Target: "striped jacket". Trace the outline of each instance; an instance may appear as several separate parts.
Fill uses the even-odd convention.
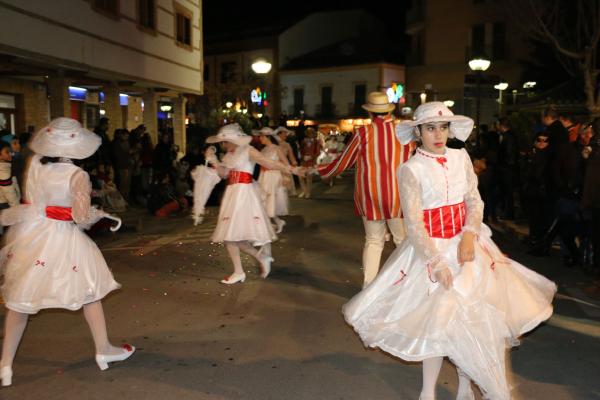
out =
[[[356,214],[369,220],[381,220],[401,217],[401,212],[399,190],[396,172],[400,165],[408,160],[411,154],[411,144],[401,145],[395,134],[395,124],[391,118],[376,117],[371,125],[358,127],[342,154],[332,162],[319,168],[320,175],[325,179],[339,174],[356,163],[356,169],[354,199]]]

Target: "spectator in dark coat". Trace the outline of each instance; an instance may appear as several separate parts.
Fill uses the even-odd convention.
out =
[[[163,133],[158,144],[156,146],[154,150],[153,157],[153,169],[155,174],[162,173],[172,173],[173,163],[175,159],[174,155],[172,151],[172,144],[168,133]]]
[[[125,200],[129,203],[129,196],[131,181],[131,151],[129,143],[129,134],[127,130],[123,129],[118,129],[115,133],[113,144],[113,158],[116,182],[119,191]]]
[[[550,154],[549,161],[551,177],[548,194],[555,204],[555,216],[558,221],[557,230],[569,255],[564,259],[566,266],[581,264],[581,255],[575,240],[582,223],[578,197],[581,189],[581,177],[579,173],[578,156],[575,143],[570,143],[568,139],[568,131],[558,119],[558,114],[556,110],[550,107],[544,111],[542,120],[547,127],[547,134],[549,138],[549,144]],[[553,235],[549,235],[548,240],[552,240]]]
[[[550,180],[549,167],[549,147],[548,137],[545,133],[541,133],[536,136],[533,150],[530,157],[529,162],[528,171],[525,183],[525,194],[526,200],[530,205],[528,214],[529,220],[530,243],[535,247],[539,245],[553,220],[554,215],[553,208],[553,202],[548,199],[548,184]]]
[[[518,176],[518,156],[519,156],[517,139],[515,133],[512,131],[509,119],[504,117],[497,122],[497,129],[499,133],[498,162],[498,176],[501,188],[502,200],[502,204],[504,212],[503,219],[514,220],[514,204],[515,182]]]
[[[592,267],[595,274],[600,274],[600,119],[596,118],[593,123],[592,127],[594,135],[590,142],[591,152],[588,159],[581,202],[582,208],[591,212],[591,238],[593,253],[593,258]]]

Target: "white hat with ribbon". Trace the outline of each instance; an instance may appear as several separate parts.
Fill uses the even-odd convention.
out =
[[[429,102],[421,105],[416,109],[412,120],[405,120],[396,125],[396,135],[402,144],[407,144],[418,139],[418,126],[424,124],[436,122],[449,122],[449,138],[455,138],[464,142],[469,137],[473,130],[474,122],[471,118],[460,115],[454,115],[452,111],[442,102]]]
[[[217,134],[218,135],[211,136],[206,139],[206,143],[216,143],[225,141],[233,143],[237,145],[245,145],[251,143],[252,137],[244,133],[238,122],[222,126]]]
[[[64,117],[60,117],[53,120],[45,127],[39,130],[31,140],[29,147],[35,152],[43,156],[50,157],[61,157],[75,159],[84,159],[94,154],[102,142],[101,137],[86,129],[76,120]]]

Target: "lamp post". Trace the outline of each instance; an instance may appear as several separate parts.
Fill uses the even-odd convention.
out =
[[[262,92],[266,91],[266,83],[265,75],[271,71],[272,64],[263,58],[257,58],[251,65],[252,70],[259,76],[259,83],[264,87],[260,90],[264,91]],[[259,111],[266,111],[264,107],[264,100],[261,99],[260,107]],[[265,83],[264,85],[261,84]]]
[[[469,67],[472,71],[476,73],[477,80],[476,81],[476,144],[478,151],[480,147],[480,112],[481,92],[480,90],[482,73],[488,69],[491,65],[491,61],[487,57],[483,56],[475,57],[468,62]]]
[[[499,90],[499,96],[498,101],[499,105],[498,114],[499,112],[499,117],[501,117],[503,113],[503,91],[507,89],[509,84],[505,82],[501,82],[494,86],[495,89]]]

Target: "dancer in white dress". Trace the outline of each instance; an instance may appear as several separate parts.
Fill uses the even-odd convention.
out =
[[[27,176],[25,198],[28,203],[3,211],[0,215],[0,220],[7,225],[12,225],[6,236],[4,246],[0,252],[0,270],[4,275],[2,294],[7,308],[0,374],[3,386],[11,385],[13,361],[28,320],[28,316],[46,308],[61,308],[71,310],[83,309],[95,343],[97,365],[103,370],[108,368],[108,362],[121,361],[131,356],[136,348],[130,345],[115,347],[108,340],[101,299],[121,286],[114,280],[98,247],[82,230],[109,215],[92,207],[90,203],[91,184],[88,174],[72,163],[70,159],[84,159],[92,155],[101,143],[100,137],[82,127],[80,123],[70,118],[58,118],[37,133],[30,143],[30,148],[36,153],[30,163]]]
[[[296,156],[294,155],[294,151],[291,145],[287,142],[287,138],[291,135],[294,135],[294,132],[290,130],[285,127],[279,127],[274,131],[275,137],[278,141],[281,148],[289,163],[292,167],[296,167],[298,163]],[[288,196],[297,196],[295,182],[292,174],[288,173],[283,173],[283,178],[284,184],[288,190]]]
[[[270,253],[270,244],[276,237],[260,197],[260,190],[258,186],[253,180],[252,174],[256,163],[270,169],[291,172],[297,174],[302,174],[299,170],[279,162],[266,158],[257,150],[249,145],[252,136],[246,135],[238,124],[229,124],[221,128],[217,135],[207,138],[207,143],[215,143],[222,142],[227,152],[220,163],[213,154],[207,154],[207,160],[216,167],[221,176],[227,177],[228,183],[220,208],[217,225],[212,237],[212,242],[224,242],[233,264],[234,270],[232,274],[221,281],[225,284],[232,284],[245,281],[246,275],[243,270],[240,257],[240,250],[254,257],[260,263],[262,271],[261,277],[266,278],[270,272],[271,264],[274,260]],[[262,246],[261,250],[257,250],[252,246]]]
[[[273,219],[276,227],[276,234],[281,233],[286,223],[280,216],[285,216],[289,214],[288,207],[289,200],[287,190],[283,181],[283,171],[270,169],[262,166],[258,181],[265,209],[269,217]],[[283,153],[274,136],[274,132],[271,128],[265,127],[260,130],[260,141],[264,146],[261,152],[265,157],[274,161],[278,161],[289,166],[287,158]]]
[[[477,180],[469,157],[465,151],[446,148],[447,136],[465,140],[472,131],[473,122],[470,118],[454,115],[442,102],[422,104],[415,112],[415,120],[399,123],[396,131],[401,143],[407,143],[418,137],[423,143],[411,159],[399,168],[398,175],[402,208],[408,236],[390,257],[375,280],[343,307],[345,319],[358,333],[366,346],[379,348],[407,361],[423,361],[423,384],[420,399],[435,400],[435,386],[444,356],[448,357],[458,368],[459,378],[458,400],[475,399],[471,387],[471,378],[478,385],[487,399],[504,400],[511,398],[505,372],[505,348],[518,345],[518,337],[534,328],[552,315],[552,300],[556,290],[554,283],[505,256],[491,240],[491,231],[482,222],[483,204],[477,189]]]

